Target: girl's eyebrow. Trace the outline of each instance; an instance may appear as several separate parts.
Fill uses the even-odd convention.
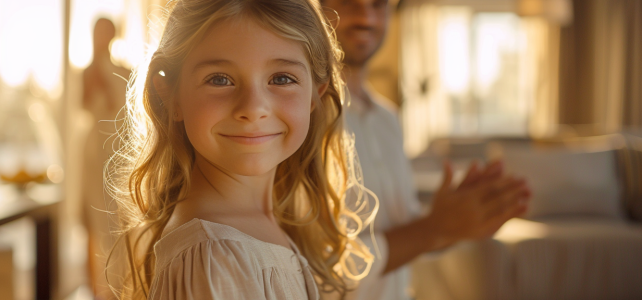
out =
[[[280,58],[270,59],[269,63],[272,64],[288,66],[294,66],[299,67],[303,69],[303,71],[307,72],[307,68],[305,64],[297,60],[291,59]],[[193,69],[192,73],[194,73],[199,69],[206,66],[217,65],[227,65],[234,64],[230,60],[222,59],[210,59],[199,62],[195,65]]]
[[[285,59],[281,58],[271,59],[271,63],[278,64],[278,65],[295,66],[302,68],[305,72],[307,72],[307,68],[305,64],[297,60]]]
[[[222,59],[211,59],[209,60],[205,60],[198,63],[194,66],[192,73],[194,73],[199,69],[206,66],[215,65],[228,64],[226,65],[232,64],[232,62],[228,60]]]

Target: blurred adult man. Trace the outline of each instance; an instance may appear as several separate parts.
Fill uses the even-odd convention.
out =
[[[488,238],[508,220],[525,212],[530,194],[525,181],[504,176],[501,163],[494,163],[482,168],[472,164],[463,182],[455,189],[451,188],[452,170],[448,163],[444,168],[444,182],[433,198],[431,212],[427,215],[421,215],[409,163],[403,151],[402,133],[396,116],[381,97],[368,89],[365,84],[368,62],[381,45],[386,33],[391,7],[387,0],[325,0],[320,2],[331,20],[338,20],[334,23],[338,40],[345,53],[344,75],[351,95],[350,105],[345,109],[346,126],[355,134],[355,142],[364,175],[364,184],[377,195],[381,205],[375,221],[375,242],[370,238],[369,233],[362,234],[361,238],[372,250],[376,241],[382,257],[376,260],[368,276],[362,280],[357,290],[349,295],[348,299],[409,299],[405,292],[409,283],[407,264],[420,254],[444,249],[461,240]],[[330,294],[323,298],[334,298]]]

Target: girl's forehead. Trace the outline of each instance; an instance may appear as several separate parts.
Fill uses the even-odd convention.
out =
[[[309,71],[310,67],[305,48],[302,42],[281,36],[272,29],[262,25],[251,17],[240,16],[225,19],[214,23],[205,31],[203,36],[191,52],[186,61],[186,65],[205,58],[219,60],[226,60],[235,63],[241,63],[248,60],[254,63],[276,59],[282,59],[301,62]]]

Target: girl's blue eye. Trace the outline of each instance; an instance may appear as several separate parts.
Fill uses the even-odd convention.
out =
[[[290,77],[286,75],[278,75],[274,77],[273,76],[272,82],[273,84],[278,85],[284,85],[292,83],[295,83],[295,80]]]
[[[221,75],[215,75],[209,79],[209,83],[213,84],[211,85],[221,86],[225,86],[232,85],[232,84],[229,78],[225,76]]]

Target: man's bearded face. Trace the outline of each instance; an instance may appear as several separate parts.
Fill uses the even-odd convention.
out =
[[[337,38],[345,54],[345,58],[344,63],[349,66],[361,66],[365,65],[378,49],[382,43],[386,33],[389,14],[389,5],[387,0],[327,0],[321,2],[328,17],[332,21],[336,31]],[[338,18],[331,9],[337,12]]]

